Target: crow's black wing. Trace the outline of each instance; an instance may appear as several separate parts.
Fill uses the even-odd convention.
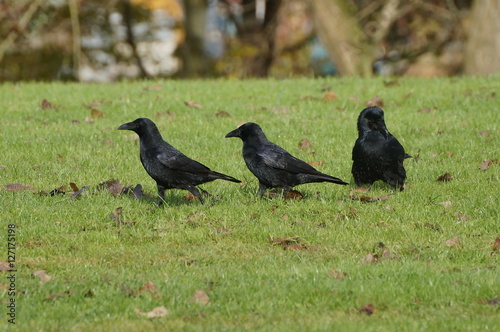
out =
[[[296,174],[301,173],[317,173],[317,170],[305,162],[295,157],[290,154],[285,150],[278,146],[274,144],[270,144],[265,146],[256,153],[264,162],[267,166],[276,169],[284,170],[285,171]]]
[[[176,154],[169,154],[162,152],[157,155],[158,160],[166,167],[173,170],[185,172],[190,173],[208,173],[212,171],[209,168],[202,164],[196,161],[189,158],[183,154],[179,152]]]

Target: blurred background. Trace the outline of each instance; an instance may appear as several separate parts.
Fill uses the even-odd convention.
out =
[[[427,77],[461,75],[487,75],[500,72],[500,1],[496,0],[108,0],[0,0],[0,81],[36,80],[41,81],[64,80],[87,82],[110,82],[118,80],[163,77],[183,78],[226,77],[246,78],[251,77],[343,76],[404,75]]]

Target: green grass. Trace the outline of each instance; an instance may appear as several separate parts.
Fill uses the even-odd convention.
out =
[[[494,163],[484,171],[478,168],[485,159],[500,159],[499,78],[399,79],[397,85],[386,85],[382,79],[331,79],[250,81],[164,81],[109,84],[5,84],[0,87],[1,143],[0,186],[13,183],[34,186],[34,190],[10,192],[0,188],[2,261],[7,261],[7,224],[16,224],[16,261],[16,329],[24,331],[145,331],[168,330],[362,331],[499,331],[499,305],[484,303],[500,296],[499,253],[492,254],[492,245],[500,233],[499,163]],[[350,174],[352,147],[356,138],[356,119],[366,102],[376,95],[383,99],[387,126],[414,158],[406,161],[408,187],[382,201],[367,203],[349,199],[349,191],[355,187]],[[119,125],[139,117],[151,117],[170,144],[211,168],[246,181],[244,186],[220,180],[201,186],[212,194],[205,205],[183,199],[185,192],[176,190],[167,191],[167,207],[156,208],[156,187],[139,163],[137,140],[131,132],[116,131]],[[325,161],[318,169],[352,183],[346,187],[326,183],[297,186],[305,197],[298,201],[257,197],[257,182],[242,161],[240,139],[224,139],[224,135],[245,121],[259,122],[269,139],[306,161]],[[136,201],[125,195],[117,196],[96,189],[97,184],[116,177],[124,184],[142,184],[148,197]],[[38,194],[71,183],[91,187],[75,200],[68,195],[45,196]],[[292,250],[270,243],[270,238],[298,237],[303,250]],[[0,282],[2,328],[8,329],[6,306],[9,300],[5,279]],[[146,313],[158,306],[165,306],[170,313],[162,318],[149,319],[136,313],[136,309]],[[391,193],[387,185],[376,183],[367,196],[384,196]],[[211,300],[205,306],[192,299],[197,289],[204,290]],[[121,206],[126,224],[118,225],[109,215]],[[100,102],[93,106],[105,116],[86,123],[91,114],[88,104]],[[44,284],[31,273],[43,269],[53,278]],[[449,182],[439,182],[435,179],[447,171],[455,177]],[[313,145],[308,151],[300,148],[298,142],[306,137]],[[320,100],[328,90],[338,94],[335,101]],[[377,254],[380,261],[369,263],[361,261],[370,253]],[[376,311],[370,316],[358,310],[371,303]],[[147,282],[152,282],[158,291],[138,291]],[[41,109],[43,98],[58,106],[54,109]],[[461,245],[447,246],[446,242],[457,235]],[[197,101],[203,108],[186,107],[184,101]],[[334,269],[346,275],[339,280],[329,273]],[[232,115],[228,117],[214,116],[220,109]],[[386,248],[392,257],[381,258]],[[450,207],[438,204],[450,200]]]

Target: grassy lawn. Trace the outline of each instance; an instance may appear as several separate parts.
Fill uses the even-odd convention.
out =
[[[16,330],[28,331],[150,331],[165,330],[364,331],[498,331],[500,327],[500,287],[499,266],[500,249],[493,246],[500,233],[500,78],[496,78],[402,79],[396,81],[349,79],[312,79],[251,81],[164,81],[109,84],[4,84],[0,86],[0,114],[2,121],[0,149],[1,262],[7,262],[8,224],[15,228]],[[303,160],[314,162],[318,170],[350,182],[350,186],[308,184],[296,187],[305,197],[299,201],[257,196],[258,182],[244,165],[239,139],[224,139],[224,135],[246,121],[259,123],[269,139]],[[165,139],[188,156],[215,170],[243,180],[243,185],[218,180],[201,186],[211,194],[204,205],[185,197],[186,191],[167,190],[167,205],[156,208],[156,185],[140,165],[138,140],[133,132],[116,131],[118,125],[147,116],[156,122]],[[368,193],[356,191],[350,174],[351,151],[357,136],[356,121],[359,112],[377,95],[382,103],[388,128],[414,158],[404,161],[408,175],[406,191],[393,193],[387,185],[377,182]],[[97,188],[100,183],[116,178],[124,185],[143,185],[143,199],[133,199],[128,193],[117,195]],[[8,323],[9,271],[2,271],[0,284],[2,329],[15,327]],[[75,196],[69,184],[89,188]],[[444,172],[452,175],[451,181],[436,181]],[[196,102],[200,107],[186,106],[187,101]],[[380,199],[368,203],[362,196]],[[306,138],[311,146],[298,144]],[[62,193],[49,195],[57,187]]]

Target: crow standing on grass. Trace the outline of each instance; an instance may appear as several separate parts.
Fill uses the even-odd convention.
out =
[[[320,172],[305,162],[296,158],[277,145],[269,141],[258,124],[249,122],[232,131],[226,135],[226,138],[233,137],[238,137],[242,139],[243,143],[243,157],[248,168],[259,180],[259,194],[262,196],[268,188],[283,188],[285,192],[291,191],[294,186],[307,183],[320,182],[329,182],[344,185],[348,184],[339,179]]]
[[[376,180],[381,180],[389,184],[392,189],[398,188],[403,191],[406,177],[406,172],[403,165],[404,158],[411,158],[411,156],[407,155],[403,147],[398,141],[387,129],[384,120],[384,111],[378,107],[367,107],[360,114],[357,121],[358,137],[355,143],[352,153],[352,172],[356,185],[360,186],[365,184],[372,185]]]
[[[126,123],[120,126],[118,130],[131,130],[137,133],[140,139],[140,157],[142,164],[147,172],[157,183],[158,192],[159,196],[158,205],[162,204],[164,200],[164,194],[166,189],[182,189],[187,190],[197,197],[203,204],[203,199],[197,187],[195,186],[218,179],[240,183],[241,181],[227,175],[213,171],[202,164],[189,158],[166,142],[163,139],[155,123],[146,118],[139,118],[132,122]]]

